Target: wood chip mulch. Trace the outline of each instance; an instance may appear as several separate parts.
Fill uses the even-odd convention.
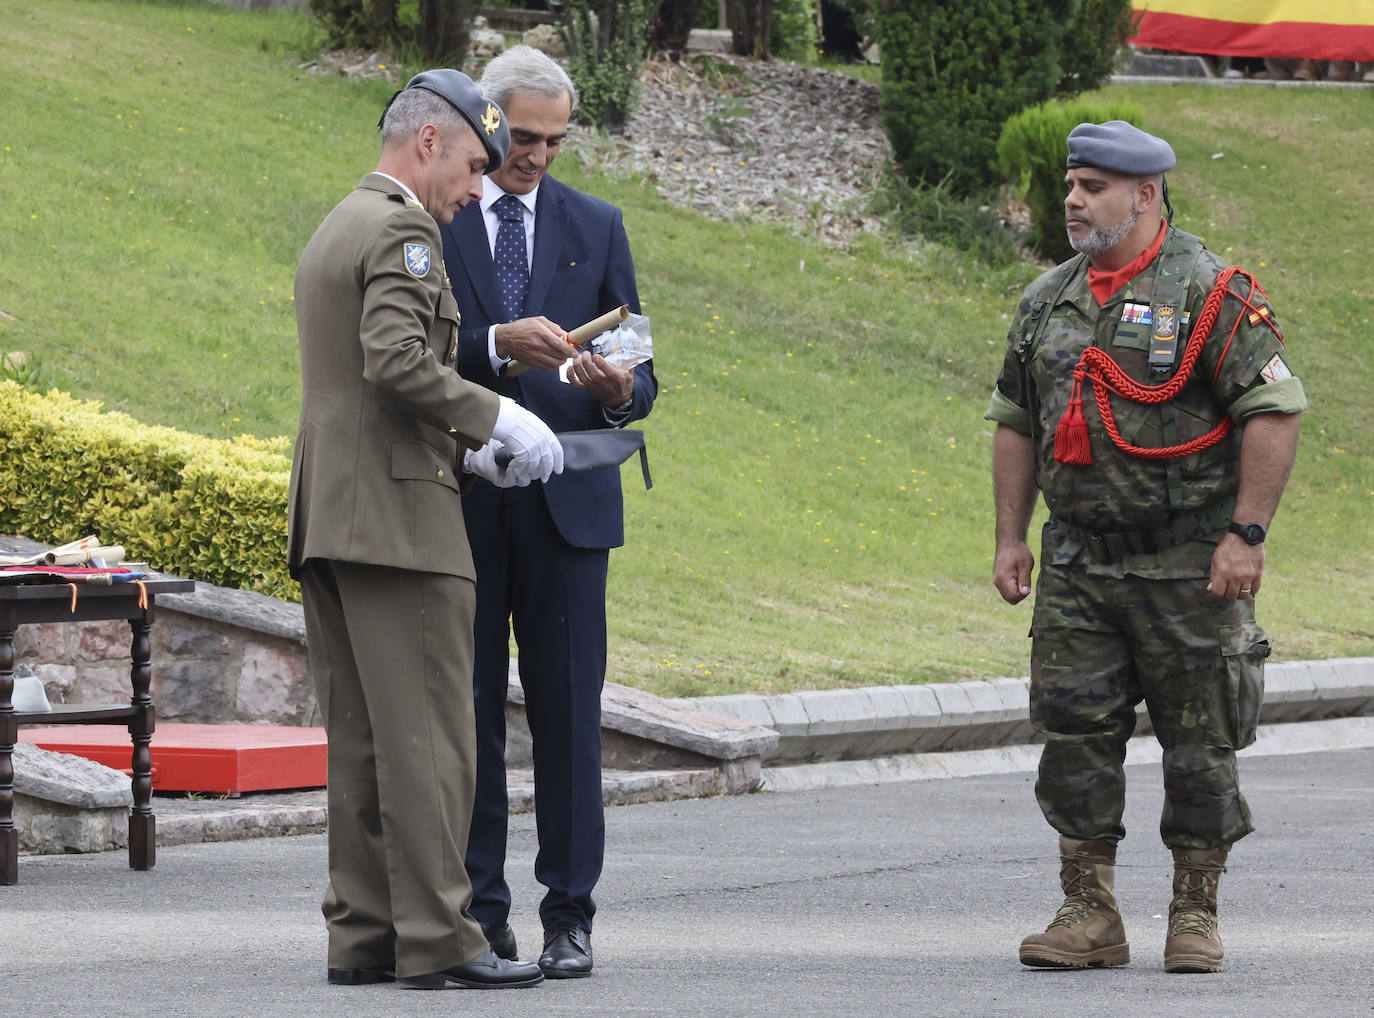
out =
[[[642,99],[622,133],[606,136],[575,126],[570,147],[586,163],[616,174],[642,173],[666,200],[722,220],[746,219],[785,222],[826,243],[844,247],[857,233],[876,231],[880,220],[866,211],[867,198],[892,153],[879,121],[879,86],[840,73],[776,61],[761,61],[714,54],[675,62],[660,57],[647,64],[641,75]]]

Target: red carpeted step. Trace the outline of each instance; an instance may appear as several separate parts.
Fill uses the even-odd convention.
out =
[[[158,723],[151,744],[153,788],[158,791],[185,791],[234,796],[255,791],[321,787],[326,785],[327,750],[324,729],[317,727]],[[42,728],[20,729],[19,740],[45,749],[79,756],[130,773],[132,746],[127,729],[109,725],[73,725]]]

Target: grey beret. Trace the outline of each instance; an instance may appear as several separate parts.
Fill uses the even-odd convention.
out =
[[[1131,176],[1148,176],[1165,173],[1176,165],[1175,153],[1167,142],[1144,132],[1125,121],[1114,120],[1101,124],[1083,123],[1074,128],[1067,137],[1068,155],[1066,165],[1069,169],[1086,166],[1104,169]]]
[[[488,171],[497,170],[504,162],[510,149],[510,136],[503,112],[498,106],[483,96],[477,84],[465,74],[454,69],[443,68],[423,71],[411,79],[405,88],[422,88],[443,98],[462,114],[482,141],[488,156]]]

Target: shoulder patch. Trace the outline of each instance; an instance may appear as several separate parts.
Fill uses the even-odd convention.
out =
[[[416,243],[405,243],[404,248],[404,263],[408,272],[417,278],[424,278],[428,275],[431,264],[431,251],[428,245]]]
[[[1292,377],[1291,372],[1279,354],[1275,354],[1260,371],[1261,377],[1267,382],[1277,382]]]

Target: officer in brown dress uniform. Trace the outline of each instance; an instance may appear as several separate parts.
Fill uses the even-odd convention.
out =
[[[461,378],[454,368],[459,315],[442,262],[438,225],[481,194],[483,172],[504,162],[510,141],[503,115],[465,74],[444,69],[422,72],[391,99],[382,119],[382,152],[378,165],[323,221],[300,258],[295,289],[304,390],[289,496],[289,563],[301,586],[312,674],[328,741],[329,885],[322,905],[329,937],[327,980],[340,985],[395,981],[412,988],[529,986],[543,979],[537,966],[496,958],[470,913],[471,889],[463,866],[474,792],[473,647],[474,571],[463,522],[459,480],[463,468],[502,485],[547,478],[562,469],[562,450],[549,428],[515,402]],[[512,457],[508,468],[495,466],[502,447]]]

